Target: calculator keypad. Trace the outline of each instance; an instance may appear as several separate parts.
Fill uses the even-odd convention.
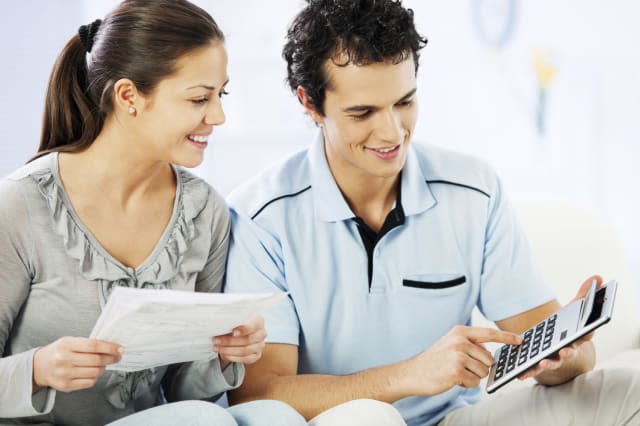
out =
[[[494,379],[497,380],[513,370],[517,366],[524,364],[528,359],[537,356],[542,351],[548,349],[551,345],[554,333],[556,323],[557,315],[553,315],[546,320],[526,331],[523,336],[523,341],[521,345],[507,345],[503,346],[498,357]]]

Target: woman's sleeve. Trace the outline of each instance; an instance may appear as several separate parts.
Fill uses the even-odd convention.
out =
[[[197,361],[173,365],[169,367],[162,382],[166,398],[169,402],[190,399],[211,399],[224,392],[239,387],[244,377],[244,365],[237,363],[231,363],[221,372],[219,359],[217,357],[209,361]],[[211,228],[206,230],[212,234],[211,245],[207,261],[203,269],[198,275],[196,283],[196,291],[205,292],[221,292],[228,250],[230,229],[230,220],[225,201],[214,193],[210,201],[213,207],[212,211]]]
[[[0,360],[0,418],[11,418],[46,414],[52,410],[55,399],[55,391],[45,388],[32,395],[33,356],[37,348],[9,356],[5,356],[14,323],[29,295],[32,276],[30,269],[30,258],[32,252],[29,223],[29,213],[19,191],[19,183],[5,179],[0,181],[0,354],[4,354]]]

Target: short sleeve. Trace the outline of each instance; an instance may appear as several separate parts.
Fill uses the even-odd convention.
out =
[[[282,248],[278,238],[261,227],[247,216],[232,207],[231,212],[231,237],[224,288],[224,292],[239,293],[285,292],[289,291],[286,280],[282,255]],[[299,345],[299,320],[290,294],[289,297],[280,302],[263,313],[267,334],[266,343],[282,343]]]
[[[489,204],[488,220],[486,228],[480,292],[479,309],[489,320],[498,321],[519,314],[548,302],[555,298],[553,291],[546,283],[540,271],[534,263],[528,241],[503,191],[500,181],[496,177],[496,190],[492,192]]]

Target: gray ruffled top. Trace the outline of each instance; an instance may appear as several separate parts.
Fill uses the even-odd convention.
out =
[[[187,291],[221,292],[229,235],[229,216],[225,202],[206,182],[178,167],[174,167],[177,189],[171,220],[150,256],[137,269],[129,268],[108,254],[77,217],[60,181],[56,153],[39,158],[0,181],[0,354],[0,424],[46,424],[91,425],[104,424],[159,403],[163,395],[168,401],[211,398],[240,384],[244,374],[243,365],[231,364],[222,372],[218,359],[172,365],[133,373],[105,372],[93,388],[67,393],[44,389],[32,395],[33,354],[37,348],[50,343],[63,336],[88,336],[114,286],[145,288],[168,288]]]

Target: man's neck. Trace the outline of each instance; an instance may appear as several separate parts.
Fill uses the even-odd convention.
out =
[[[400,173],[390,177],[375,176],[363,170],[359,170],[350,165],[344,165],[337,161],[332,161],[327,157],[330,170],[341,192],[347,203],[356,216],[360,218],[371,228],[377,232],[381,229],[387,216],[397,199],[398,189],[400,182]]]

